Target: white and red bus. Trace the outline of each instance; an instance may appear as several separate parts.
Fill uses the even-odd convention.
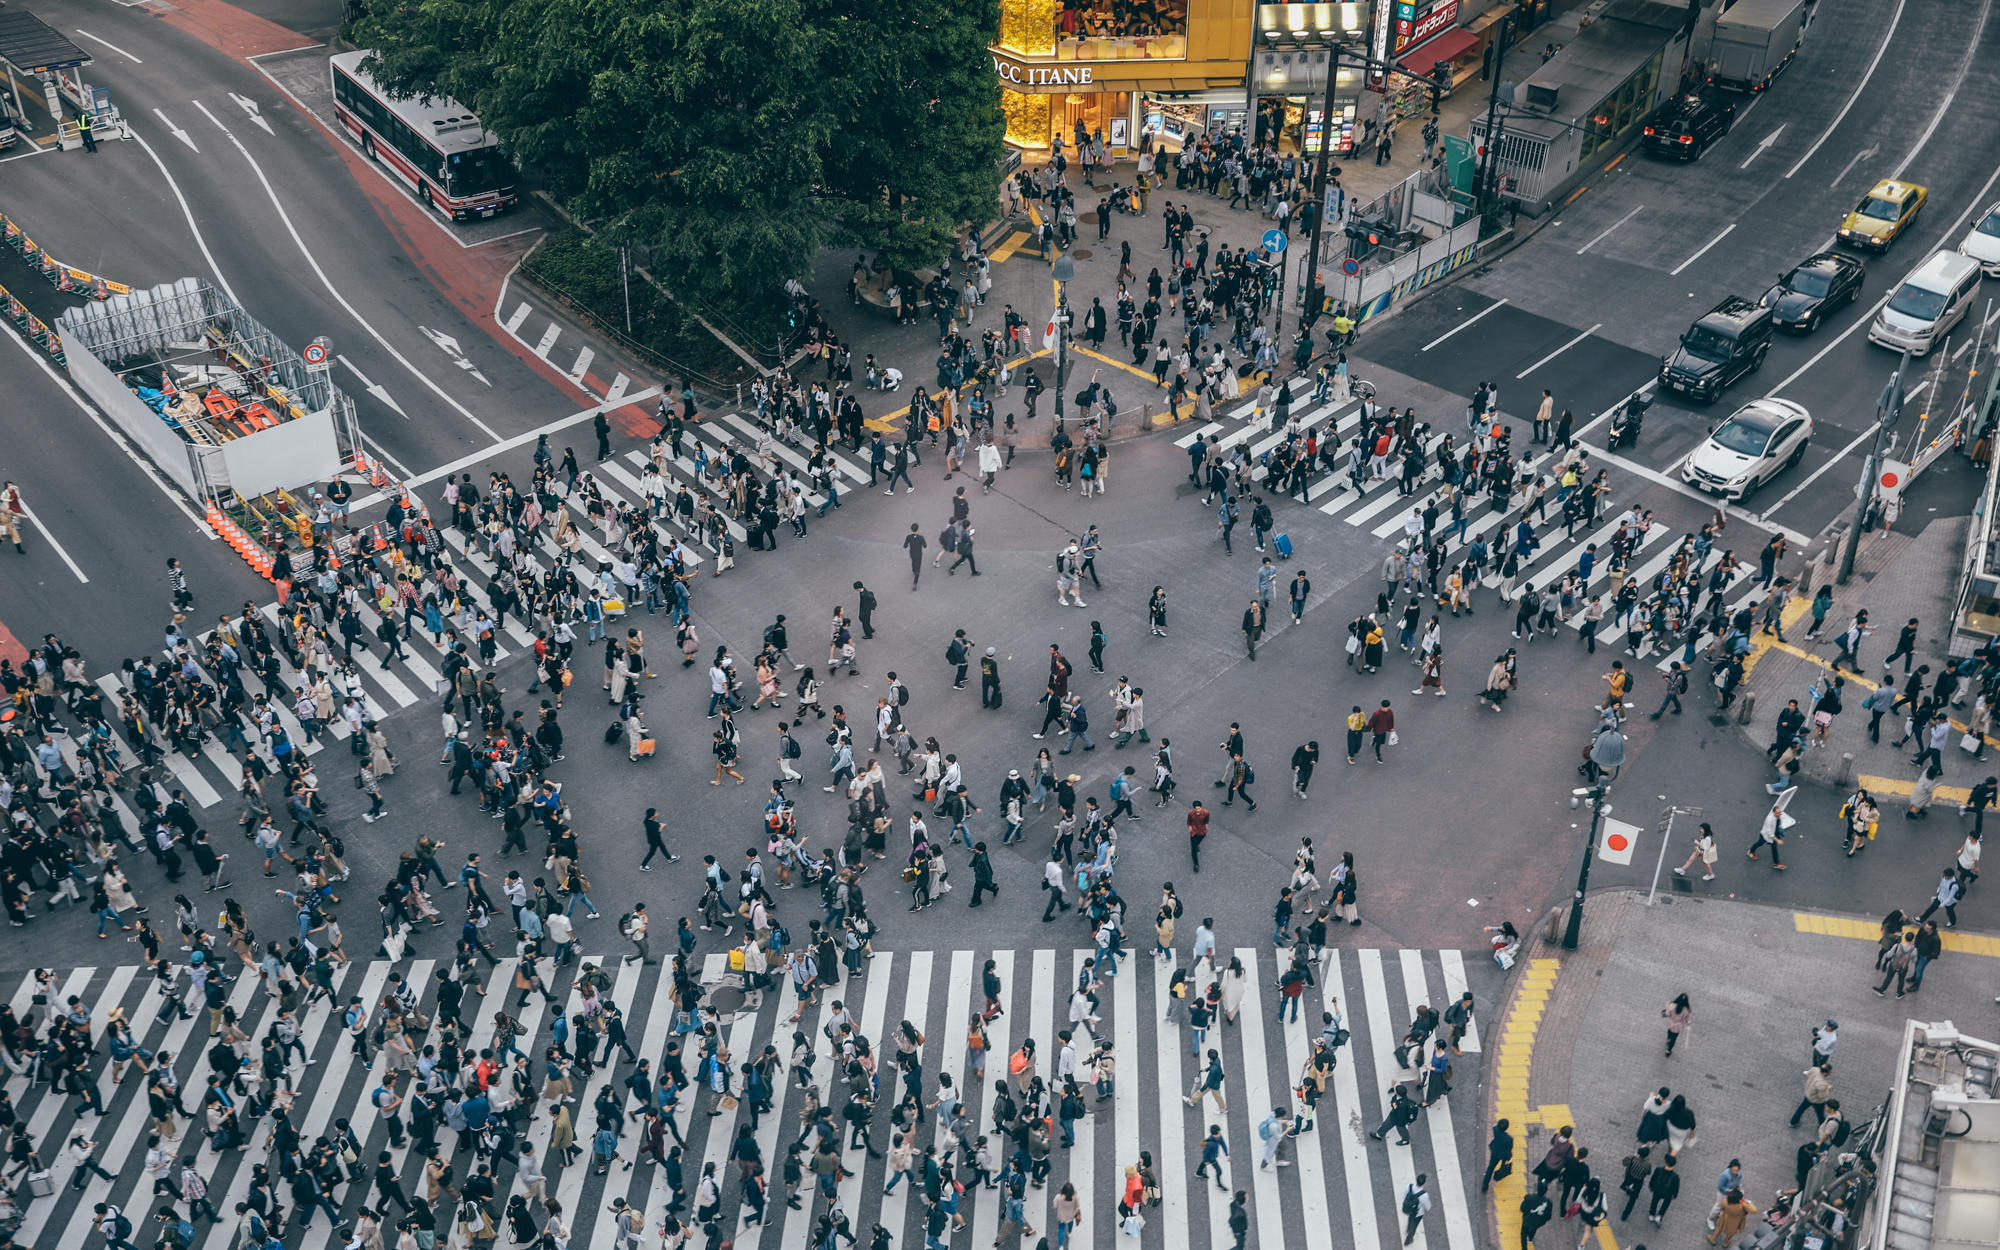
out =
[[[454,220],[490,217],[517,202],[515,168],[496,137],[485,131],[478,118],[447,97],[393,99],[360,64],[374,53],[364,50],[334,55],[329,62],[337,118],[370,158],[384,164],[421,199]]]

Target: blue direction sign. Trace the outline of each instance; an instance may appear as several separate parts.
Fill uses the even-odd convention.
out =
[[[1288,236],[1280,230],[1273,229],[1266,232],[1262,239],[1263,248],[1275,255],[1284,252],[1288,244]]]

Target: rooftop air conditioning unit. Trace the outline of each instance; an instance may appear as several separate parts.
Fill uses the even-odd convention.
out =
[[[1558,107],[1559,85],[1531,80],[1524,85],[1523,102],[1526,106],[1549,112],[1553,112]]]

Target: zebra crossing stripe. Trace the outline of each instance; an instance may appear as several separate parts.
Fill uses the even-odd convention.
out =
[[[1371,1047],[1376,1072],[1398,1079],[1399,1069],[1394,1056],[1395,1039],[1402,1036],[1401,1028],[1390,1012],[1380,950],[1364,949],[1359,952],[1365,1006],[1369,1026],[1366,1031]],[[1384,1133],[1383,1140],[1388,1158],[1392,1193],[1398,1203],[1415,1179],[1416,1173],[1410,1151]],[[1381,1120],[1386,1120],[1391,1100],[1388,1086],[1377,1079],[1377,1104]],[[1428,1250],[1425,1230],[1420,1224],[1411,1243],[1418,1250]]]
[[[1258,950],[1242,946],[1234,952],[1247,971],[1246,986],[1237,1031],[1243,1051],[1242,1070],[1244,1074],[1243,1091],[1250,1132],[1238,1162],[1249,1171],[1260,1250],[1284,1250],[1285,1239],[1276,1164],[1269,1169],[1262,1168],[1263,1144],[1258,1129],[1278,1105],[1270,1088],[1264,1032],[1263,978],[1260,971]],[[1282,1136],[1272,1140],[1282,1144]]]
[[[1447,1094],[1432,1104],[1426,1112],[1432,1143],[1435,1190],[1450,1250],[1477,1250],[1466,1199]],[[1420,951],[1405,949],[1399,952],[1406,998],[1413,1003],[1436,1004],[1438,1000],[1430,994]]]
[[[1077,1064],[1077,1083],[1087,1113],[1071,1124],[1073,1143],[1067,1155],[1069,1183],[1074,1187],[1080,1206],[1078,1226],[1071,1229],[1070,1239],[1087,1248],[1090,1244],[1092,1230],[1109,1224],[1110,1211],[1091,1209],[1100,1192],[1095,1180],[1096,1116],[1087,1112],[1096,1096],[1096,1090],[1083,1080],[1084,1060],[1095,1038],[1088,1018],[1072,1025],[1071,1043]],[[1072,955],[1072,981],[1081,974],[1085,960],[1092,957],[1090,952],[1077,948]],[[1113,993],[1117,984],[1127,978],[1118,974],[1118,956],[1107,953],[1106,958]],[[1061,1083],[1055,1083],[1051,1094],[1059,1103],[1064,1095]],[[1099,977],[1107,976],[1106,968],[1098,968]]]
[[[994,950],[990,956],[995,962],[995,971],[1003,988],[1002,1013],[986,1024],[988,1047],[985,1055],[983,1089],[968,1089],[966,1096],[969,1106],[978,1108],[978,1124],[984,1126],[992,1124],[992,1108],[997,1099],[997,1084],[1008,1079],[1008,1060],[1011,1053],[1010,1027],[1017,998],[1012,993],[1015,953],[1011,950]],[[971,1219],[974,1247],[989,1246],[996,1240],[1005,1195],[996,1194],[990,1199],[982,1192]],[[995,1146],[996,1155],[1007,1148],[1003,1142]]]
[[[1168,1143],[1186,1141],[1185,1106],[1182,1096],[1181,1059],[1183,1042],[1178,1031],[1167,1023],[1168,1012],[1175,1002],[1168,990],[1178,956],[1159,961],[1156,968],[1152,1006],[1155,1029],[1156,1087],[1162,1147],[1156,1160],[1161,1194],[1161,1206],[1157,1209],[1166,1245],[1171,1247],[1190,1246],[1187,1181],[1185,1151],[1167,1148]]]

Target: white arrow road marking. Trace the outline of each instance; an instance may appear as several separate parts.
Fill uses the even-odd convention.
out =
[[[1762,140],[1745,161],[1740,164],[1739,169],[1747,169],[1754,160],[1772,147],[1785,129],[1786,125],[1782,124]]]
[[[1829,185],[1829,190],[1837,187],[1841,180],[1861,161],[1877,155],[1880,151],[1880,144],[1876,143],[1856,154]]]
[[[407,415],[385,389],[371,380],[347,359],[343,354],[337,357],[361,382],[366,390],[379,401],[389,407],[407,420]]]
[[[77,33],[98,43],[125,57],[135,63],[143,64],[142,60],[128,52],[89,32],[77,28]]]
[[[188,133],[174,125],[160,109],[152,109],[174,136],[198,153],[198,148]]]
[[[457,340],[453,337],[425,326],[420,325],[420,331],[444,351],[455,356],[461,354],[461,350]]]
[[[458,341],[452,336],[420,325],[419,329],[428,338],[453,358],[454,364],[490,388],[491,383],[463,353]]]
[[[254,101],[231,92],[229,97],[245,110],[252,122],[260,127],[268,134],[275,134],[269,123],[261,117],[258,106]]]

